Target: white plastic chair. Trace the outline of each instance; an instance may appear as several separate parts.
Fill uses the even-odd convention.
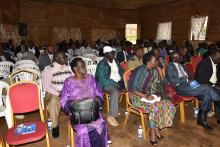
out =
[[[4,68],[6,67],[0,67],[0,77],[3,77],[1,78],[6,79],[10,74],[11,73]]]
[[[75,56],[77,57],[73,57],[70,61],[71,63],[73,59],[76,58],[82,58],[82,59],[85,63],[87,65],[93,65],[93,60],[92,59],[80,56]]]
[[[17,71],[13,71],[13,72],[10,76],[10,78],[11,84],[18,83],[16,82],[23,81],[29,81],[36,82],[37,84],[37,80],[38,80],[40,76],[39,73],[34,70],[15,70]]]
[[[94,60],[94,59],[98,57],[94,54],[85,54],[83,57],[89,58]]]
[[[4,69],[10,73],[10,69],[14,67],[14,63],[13,63],[9,61],[3,61],[1,62],[0,63],[0,67],[4,68]]]
[[[33,70],[40,71],[39,67],[35,64],[23,64],[16,66],[13,70],[13,71],[20,70],[30,70],[28,69]]]
[[[94,64],[98,64],[101,60],[103,60],[104,57],[98,57],[94,59]]]
[[[2,81],[0,81],[0,117],[5,117],[8,127],[9,128],[13,127],[12,126],[12,123],[11,119],[12,115],[10,105],[10,100],[9,100],[7,92],[8,92],[9,86],[6,82]],[[3,95],[3,90],[6,90],[5,93],[7,95]]]
[[[34,61],[30,60],[21,60],[16,62],[14,67],[16,67],[20,65],[27,64],[32,64],[36,65],[36,63]]]
[[[87,65],[87,73],[92,75],[95,76],[97,65]]]

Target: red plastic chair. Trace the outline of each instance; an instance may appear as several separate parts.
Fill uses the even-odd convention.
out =
[[[123,69],[126,70],[126,69],[128,62],[124,61],[125,62],[120,63]]]
[[[170,56],[168,54],[165,58],[165,63],[167,66],[170,62]]]
[[[185,65],[188,70],[190,75],[194,78],[195,76],[195,69],[192,63],[187,62],[186,64],[185,62]]]
[[[11,104],[11,109],[13,114],[23,114],[39,110],[40,114],[41,121],[32,122],[28,122],[24,124],[36,123],[36,132],[28,134],[17,135],[16,136],[15,131],[18,125],[14,125],[14,118],[12,117],[13,126],[12,128],[8,130],[6,137],[6,147],[9,147],[9,145],[20,145],[40,140],[46,136],[47,147],[50,147],[49,139],[48,134],[47,128],[44,119],[43,110],[42,108],[40,96],[40,89],[37,84],[31,82],[23,81],[10,86],[9,91],[9,97]]]
[[[191,56],[191,61],[193,65],[194,69],[198,68],[197,67],[197,66],[202,59],[202,57],[200,56],[193,56],[192,58]]]

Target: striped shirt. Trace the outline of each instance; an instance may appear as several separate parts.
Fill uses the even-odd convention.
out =
[[[72,71],[70,67],[71,66],[61,65],[56,62],[54,62],[54,63],[50,65],[45,67],[45,68],[42,72],[42,79],[43,87],[45,91],[54,95],[58,96],[62,90],[65,79],[73,75]]]

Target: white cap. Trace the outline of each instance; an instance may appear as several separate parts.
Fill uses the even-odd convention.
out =
[[[114,49],[113,48],[109,46],[105,46],[103,49],[103,53],[112,52]]]

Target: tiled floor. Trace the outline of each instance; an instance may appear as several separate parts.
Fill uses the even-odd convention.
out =
[[[204,131],[204,129],[196,125],[196,121],[193,117],[193,105],[190,103],[185,107],[186,111],[186,124],[180,124],[179,117],[179,112],[178,108],[177,111],[173,128],[166,129],[161,132],[166,138],[166,140],[159,142],[158,146],[161,147],[220,147],[220,125],[217,125],[215,117],[209,118],[209,122],[211,126],[215,129],[213,133],[208,133]],[[148,139],[147,141],[139,140],[137,136],[137,129],[140,124],[140,119],[136,116],[131,114],[128,124],[125,126],[123,126],[124,116],[124,106],[120,106],[120,112],[121,114],[117,121],[121,122],[119,127],[109,127],[109,132],[113,143],[110,147],[146,147],[151,146]],[[57,139],[53,139],[50,133],[50,139],[51,147],[66,147],[68,143],[67,136],[67,124],[68,120],[64,113],[61,111],[60,124],[60,137]],[[4,118],[0,118],[0,133],[3,137],[7,130],[6,124]],[[42,147],[46,145],[44,140],[38,142],[30,144],[24,145],[21,147]],[[29,114],[24,120],[32,120],[36,119],[37,115],[36,114]]]

